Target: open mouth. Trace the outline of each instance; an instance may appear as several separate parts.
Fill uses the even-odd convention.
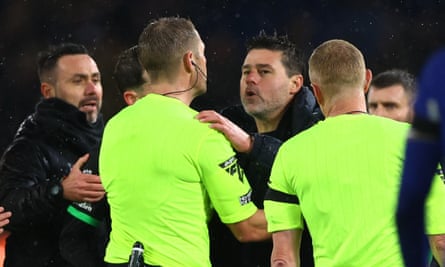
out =
[[[257,95],[255,93],[251,91],[247,91],[246,94],[248,96],[252,96]]]
[[[252,88],[247,88],[245,92],[245,94],[248,98],[249,97],[257,96],[256,90]]]
[[[97,101],[93,100],[91,100],[87,101],[81,102],[80,109],[85,112],[93,111],[97,110]]]

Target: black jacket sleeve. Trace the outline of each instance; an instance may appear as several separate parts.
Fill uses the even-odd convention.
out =
[[[240,165],[243,169],[252,188],[252,199],[256,206],[261,209],[263,208],[263,200],[268,187],[268,181],[275,157],[282,143],[280,140],[270,136],[259,134],[253,134],[254,141],[252,149],[250,153],[238,153],[237,156]]]
[[[0,162],[0,205],[13,214],[8,225],[4,228],[12,232],[26,230],[35,226],[46,224],[53,220],[54,216],[57,216],[61,210],[66,209],[68,202],[64,200],[61,192],[57,192],[54,188],[60,185],[60,180],[64,177],[52,177],[48,171],[47,162],[44,155],[40,151],[38,147],[25,139],[18,139],[7,150],[4,154]]]
[[[249,165],[260,166],[269,170],[270,173],[275,157],[282,143],[282,141],[278,139],[271,136],[254,133],[252,135],[254,140],[252,149],[250,153],[238,153],[238,157],[240,161],[240,165],[245,169],[249,168]]]
[[[75,267],[100,267],[105,266],[104,258],[105,254],[105,250],[111,226],[111,222],[109,214],[109,207],[105,196],[102,200],[94,203],[87,203],[72,203],[69,208],[70,210],[65,222],[60,236],[59,247],[62,257]],[[82,217],[77,215],[82,213]]]

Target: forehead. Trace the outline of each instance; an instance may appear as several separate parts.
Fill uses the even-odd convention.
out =
[[[201,41],[200,40],[198,48],[198,52],[200,55],[200,56],[205,58],[205,46],[203,42]]]
[[[80,74],[93,74],[99,72],[96,62],[88,55],[84,54],[77,55],[66,55],[61,57],[58,61],[57,65],[59,74],[65,74],[69,75]]]
[[[281,58],[282,60],[282,51],[276,51],[265,49],[253,49],[248,52],[244,61],[244,65],[251,65],[251,66],[260,64],[261,65],[269,65],[273,66],[282,65]]]
[[[203,52],[205,49],[205,45],[202,40],[200,40],[198,46],[200,51]]]
[[[205,47],[205,45],[201,38],[200,34],[195,30],[194,29],[195,35],[196,33],[197,38],[199,41],[198,40],[198,45],[199,49],[203,51]]]
[[[373,86],[371,86],[368,96],[369,100],[380,101],[387,101],[400,102],[404,100],[407,100],[408,97],[402,85],[398,84],[386,87],[377,89]]]

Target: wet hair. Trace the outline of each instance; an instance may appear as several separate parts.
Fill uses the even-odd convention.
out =
[[[119,56],[115,65],[113,73],[113,77],[116,82],[118,88],[122,94],[126,91],[130,89],[135,90],[140,90],[145,82],[143,75],[144,70],[141,65],[138,58],[138,54],[137,45],[123,51]]]
[[[276,32],[272,35],[267,35],[264,31],[260,31],[260,33],[248,40],[246,44],[247,52],[251,51],[253,49],[265,49],[275,51],[282,51],[282,58],[281,60],[286,70],[287,75],[290,76],[297,74],[303,74],[305,70],[305,63],[303,58],[303,54],[301,50],[297,48],[296,44],[295,44],[289,40],[287,35],[278,36]]]
[[[169,79],[173,79],[178,69],[183,56],[188,51],[192,51],[197,57],[201,56],[198,50],[198,46],[200,38],[192,22],[188,19],[177,17],[163,17],[152,22],[147,25],[139,37],[138,50],[139,60],[143,67],[150,75],[150,79],[154,82],[158,80],[160,76],[164,76]]]
[[[396,85],[401,85],[406,93],[409,97],[412,102],[415,97],[417,92],[416,81],[414,75],[404,70],[398,69],[392,69],[380,73],[375,76],[372,80],[370,84],[375,90],[379,90],[388,87]]]
[[[88,50],[84,46],[80,44],[70,43],[63,43],[56,45],[51,45],[47,50],[39,52],[37,56],[37,69],[40,82],[51,82],[51,75],[56,67],[58,61],[62,56],[69,55],[89,54]]]

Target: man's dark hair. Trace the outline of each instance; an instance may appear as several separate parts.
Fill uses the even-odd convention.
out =
[[[404,89],[406,94],[410,96],[412,102],[415,97],[417,92],[416,81],[414,75],[406,71],[399,69],[391,69],[393,70],[388,70],[380,73],[373,78],[370,84],[374,89],[379,90],[388,87],[396,85],[401,85]]]
[[[138,49],[139,59],[143,67],[150,75],[150,79],[154,82],[162,75],[171,78],[176,74],[177,66],[184,54],[188,51],[192,51],[197,56],[199,56],[198,46],[200,38],[192,22],[188,19],[177,17],[163,17],[148,24],[139,37]]]
[[[145,82],[142,75],[144,71],[139,61],[138,57],[138,53],[137,46],[134,46],[128,49],[127,49],[120,54],[114,69],[113,76],[117,84],[118,88],[122,94],[126,91],[130,89],[137,90],[141,89],[141,87]]]
[[[68,43],[62,43],[58,45],[51,45],[47,50],[39,52],[37,56],[37,69],[40,82],[51,82],[51,74],[55,68],[59,59],[63,56],[68,55],[89,54],[88,50],[84,46],[80,44]]]
[[[287,35],[278,36],[276,32],[272,35],[267,35],[264,31],[260,31],[259,35],[255,36],[248,40],[246,44],[247,52],[251,51],[253,49],[265,49],[275,51],[282,51],[282,63],[286,70],[286,72],[289,77],[296,74],[303,74],[305,70],[305,63],[303,58],[303,54],[301,50],[297,48],[296,44],[295,44],[289,40]]]

